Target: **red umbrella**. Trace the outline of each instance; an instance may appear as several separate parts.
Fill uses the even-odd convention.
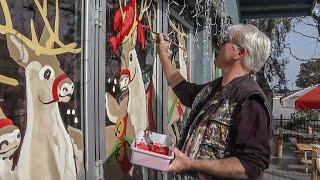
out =
[[[312,86],[297,92],[282,99],[281,102],[283,107],[293,108],[302,109],[320,109],[320,84],[319,84]]]
[[[307,93],[303,96],[297,99],[295,103],[295,106],[300,109],[320,109],[320,87],[318,84],[317,87],[313,89]]]

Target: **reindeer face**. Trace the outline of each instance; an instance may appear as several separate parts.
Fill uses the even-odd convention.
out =
[[[72,81],[68,77],[62,70],[60,67],[60,64],[55,55],[37,55],[30,50],[29,48],[19,41],[13,36],[9,35],[7,38],[8,47],[11,56],[18,64],[26,69],[26,73],[29,77],[29,81],[32,81],[33,85],[36,89],[33,94],[41,103],[46,104],[50,104],[56,102],[69,102],[72,94],[73,94],[74,88]]]
[[[6,158],[12,156],[19,146],[21,141],[21,136],[20,131],[16,126],[12,125],[7,125],[9,126],[2,127],[0,130],[0,158]]]
[[[10,56],[15,62],[26,69],[27,81],[33,85],[33,92],[34,100],[38,100],[45,104],[49,104],[55,102],[68,102],[73,92],[73,84],[71,81],[61,69],[57,60],[56,55],[67,53],[78,53],[82,50],[77,48],[77,43],[64,44],[59,38],[59,23],[60,19],[59,8],[59,2],[56,0],[55,9],[54,29],[50,24],[48,18],[48,5],[46,0],[41,3],[37,0],[34,0],[36,8],[39,12],[42,19],[43,19],[44,25],[40,38],[37,37],[35,24],[32,18],[30,22],[31,39],[14,29],[11,16],[10,9],[6,1],[1,1],[0,6],[2,10],[5,21],[5,25],[1,25],[0,34],[6,35],[7,44]]]
[[[121,63],[121,67],[120,78],[119,83],[120,81],[120,86],[121,90],[124,89],[128,88],[127,87],[135,77],[136,73],[136,69],[138,60],[137,55],[135,49],[128,49],[124,48],[122,52]]]
[[[34,84],[36,83],[41,86],[37,86],[38,99],[41,103],[45,104],[49,104],[55,102],[69,102],[74,90],[74,86],[72,82],[64,72],[60,69],[58,60],[47,62],[45,58],[44,60],[40,61],[34,61],[29,64],[26,69],[31,69],[31,75],[33,78],[32,80]]]
[[[122,92],[128,89],[128,87],[130,80],[130,75],[124,74],[125,73],[121,74],[120,78],[119,79],[119,83],[121,91]]]
[[[38,72],[39,82],[46,85],[45,87],[46,89],[42,91],[39,91],[39,99],[42,103],[55,102],[59,101],[60,102],[69,102],[69,101],[74,90],[74,86],[72,82],[65,73],[61,70],[59,61],[54,57],[51,60],[50,57],[51,56],[47,57],[43,56],[45,57],[39,57],[39,61],[36,61],[41,63],[41,68]]]
[[[129,54],[128,60],[127,64],[128,62],[128,68],[130,71],[135,73],[135,69],[137,65],[138,59],[137,54],[135,49],[131,50]]]

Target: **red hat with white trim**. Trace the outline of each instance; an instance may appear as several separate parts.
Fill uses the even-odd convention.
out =
[[[0,129],[4,127],[9,125],[13,125],[12,120],[4,118],[2,119],[0,119]]]

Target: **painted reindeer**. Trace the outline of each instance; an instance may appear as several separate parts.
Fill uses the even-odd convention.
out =
[[[37,8],[44,22],[44,27],[40,39],[37,38],[33,21],[30,22],[31,34],[32,39],[29,39],[14,29],[12,23],[10,12],[6,0],[0,0],[5,20],[6,25],[0,25],[0,33],[6,36],[7,44],[11,58],[19,65],[25,69],[27,106],[27,120],[25,136],[21,148],[19,159],[17,166],[17,178],[26,180],[41,179],[76,179],[76,173],[73,149],[70,137],[65,128],[59,112],[58,102],[68,102],[73,94],[73,83],[62,70],[56,55],[66,53],[79,53],[81,49],[77,49],[75,43],[65,45],[59,39],[59,7],[58,0],[55,1],[56,11],[54,31],[51,27],[47,15],[47,1],[44,0],[42,7],[38,0],[34,0]],[[58,44],[59,48],[54,48],[54,44]]]
[[[20,131],[17,127],[13,125],[12,121],[6,117],[1,108],[0,109],[0,161],[0,179],[11,180],[15,180],[16,178],[16,170],[14,170],[13,165],[13,155],[19,147],[21,140],[21,135]]]
[[[180,138],[180,134],[179,130],[178,125],[183,119],[186,111],[186,107],[182,105],[180,101],[176,96],[171,88],[168,88],[168,134],[174,138],[176,142]],[[187,52],[181,48],[178,48],[178,56],[179,70],[180,74],[187,80],[191,80],[189,78],[188,67],[186,62],[187,58]],[[180,26],[177,27],[169,18],[169,24],[171,28],[172,28],[174,33],[177,37],[178,43],[180,47],[185,47],[186,45],[186,40],[187,36],[182,27]],[[172,62],[172,66],[176,67],[175,60],[173,58]]]
[[[145,130],[148,126],[147,110],[145,89],[142,77],[142,74],[135,47],[138,40],[144,49],[144,37],[143,26],[141,22],[144,12],[148,9],[147,2],[143,0],[141,2],[140,11],[138,14],[137,11],[136,0],[131,0],[129,5],[122,7],[115,13],[114,24],[114,30],[119,32],[108,40],[114,52],[121,50],[121,55],[120,59],[121,63],[119,83],[122,94],[120,100],[116,101],[114,97],[107,92],[106,95],[106,108],[108,117],[115,125],[106,127],[107,136],[109,141],[109,147],[107,147],[107,155],[111,158],[115,155],[123,173],[128,173],[132,166],[128,162],[127,151],[131,148],[128,148],[130,144],[130,139],[134,138],[136,134],[143,130]],[[114,148],[110,147],[110,140],[114,143]]]
[[[21,135],[20,131],[17,127],[13,125],[12,120],[8,119],[3,112],[1,108],[0,109],[0,158],[4,160],[12,156],[19,146],[20,144],[21,139]]]
[[[13,160],[13,156],[17,149],[19,148],[21,140],[21,135],[20,131],[17,127],[13,125],[12,120],[8,119],[0,107],[0,179],[11,180],[12,180],[16,179],[16,172],[14,169]],[[3,75],[0,75],[0,83],[13,86],[17,86],[19,84],[17,80],[8,77]]]

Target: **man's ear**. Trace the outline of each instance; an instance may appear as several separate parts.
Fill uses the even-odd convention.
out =
[[[234,50],[236,51],[234,57],[234,59],[238,60],[243,59],[246,55],[247,57],[248,53],[247,49],[243,48],[239,48],[235,46],[234,48],[236,48]]]

